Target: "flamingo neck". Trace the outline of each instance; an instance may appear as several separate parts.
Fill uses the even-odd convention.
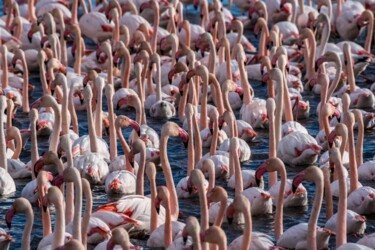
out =
[[[68,103],[68,107],[71,118],[72,127],[74,132],[78,135],[79,135],[78,119],[77,116],[75,108],[73,102],[73,88],[74,90],[73,86],[70,90]]]
[[[220,201],[220,207],[219,212],[215,220],[214,225],[217,226],[221,227],[223,220],[224,216],[227,206],[227,199],[224,199]]]
[[[162,96],[161,83],[161,70],[160,61],[158,61],[157,65],[156,63],[157,71],[156,88],[156,97],[157,101],[162,101],[162,97],[160,96]]]
[[[251,103],[252,101],[249,84],[243,61],[239,61],[241,62],[238,62],[239,70],[240,72],[241,86],[243,90],[243,105],[246,105]]]
[[[339,247],[341,245],[345,244],[347,241],[346,231],[347,227],[347,190],[346,179],[344,175],[342,163],[340,158],[336,159],[335,160],[335,168],[338,173],[339,189],[339,198],[337,220],[336,244],[336,247]]]
[[[371,53],[371,48],[373,36],[374,24],[374,19],[372,18],[370,18],[367,29],[367,34],[365,42],[365,47],[364,45],[365,50],[369,53]]]
[[[202,130],[208,127],[207,110],[207,102],[208,84],[208,77],[209,76],[205,75],[202,80],[203,80],[202,91],[201,105],[200,122],[200,129]]]
[[[61,126],[61,118],[60,109],[57,103],[55,101],[51,106],[54,112],[55,119],[54,124],[54,128],[52,132],[51,137],[49,149],[50,151],[57,152],[59,138],[60,134]]]
[[[191,176],[190,175],[194,168],[194,157],[195,159],[194,152],[194,136],[192,120],[192,116],[190,115],[189,114],[187,118],[188,120],[188,131],[189,135],[188,148],[188,159],[187,172],[187,176]]]
[[[88,126],[90,142],[90,148],[92,153],[94,153],[98,151],[98,148],[96,135],[93,118],[91,102],[90,100],[87,104],[87,110],[88,122]]]
[[[74,208],[73,227],[73,238],[79,240],[77,241],[82,241],[81,223],[82,203],[82,188],[81,179],[79,175],[76,175],[76,177],[74,181]]]
[[[136,190],[136,194],[144,196],[144,172],[146,161],[146,149],[144,145],[143,145],[141,150],[140,151],[140,161],[138,170],[137,175]]]
[[[163,170],[164,176],[166,181],[166,185],[169,191],[171,196],[170,199],[171,210],[171,214],[175,221],[178,218],[179,210],[178,200],[173,178],[170,165],[169,162],[167,152],[167,145],[169,137],[169,135],[162,135],[161,139],[160,140],[160,154],[161,166]]]
[[[95,109],[94,117],[95,121],[95,126],[96,136],[100,138],[102,138],[102,129],[103,117],[102,106],[103,88],[103,84],[98,84],[94,87],[97,88],[96,95],[97,93],[97,99],[96,97],[97,103]]]
[[[208,68],[209,72],[215,74],[216,58],[217,57],[215,45],[212,38],[208,40],[209,45],[210,53],[209,51]]]
[[[284,166],[280,165],[279,167],[278,165],[278,172],[280,175],[280,179],[281,183],[278,196],[276,211],[275,218],[275,237],[276,241],[278,240],[283,233],[283,205],[284,199],[283,199],[285,191],[287,179],[287,176],[286,171]]]
[[[3,89],[8,88],[9,81],[8,64],[7,56],[8,52],[6,48],[5,47],[2,57],[3,72],[2,73],[2,87]]]
[[[203,231],[207,230],[209,226],[208,213],[208,207],[205,190],[204,191],[204,186],[202,182],[200,182],[198,186],[197,185],[199,195],[200,209],[200,216],[201,214],[200,220],[201,230]],[[207,249],[207,243],[203,243],[202,245],[202,249]]]
[[[0,167],[5,168],[3,169],[7,170],[7,166],[6,149],[6,142],[4,132],[4,122],[3,115],[1,115],[0,118]]]
[[[271,120],[269,123],[271,127],[273,127],[275,135],[274,136],[275,141],[273,143],[270,139],[270,158],[271,156],[271,148],[272,150],[272,157],[276,157],[276,150],[281,139],[281,133],[282,115],[283,111],[284,107],[284,103],[283,100],[287,99],[283,96],[285,96],[283,84],[281,83],[282,79],[281,78],[278,82],[277,80],[278,87],[278,91],[276,101],[276,106],[274,118],[274,123],[275,124],[271,125],[272,124]],[[287,110],[284,110],[285,114]],[[272,149],[271,147],[272,144]]]
[[[130,152],[130,148],[123,136],[121,129],[121,128],[116,126],[116,132],[117,136],[119,139],[121,145],[124,152],[125,157],[128,158],[128,156]]]
[[[229,44],[227,41],[225,44],[225,54],[226,68],[227,78],[228,80],[232,80],[232,75],[231,64],[230,51]]]
[[[272,158],[276,157],[276,153],[275,132],[275,119],[274,110],[272,110],[272,111],[269,115],[268,113],[269,125],[269,157]],[[269,190],[277,181],[277,173],[273,172],[270,172],[268,178],[268,184]],[[275,229],[275,233],[276,235],[276,231]],[[283,197],[283,196],[284,195],[280,196]],[[276,223],[275,226],[276,228]]]
[[[63,94],[62,109],[61,117],[62,119],[61,126],[63,135],[68,134],[69,134],[69,128],[70,122],[68,114],[68,98],[69,96],[67,84],[64,80],[62,83]]]
[[[308,224],[308,233],[307,244],[309,249],[317,249],[316,235],[316,231],[318,218],[321,208],[322,201],[323,195],[323,188],[324,184],[322,178],[316,178],[315,183],[316,188],[315,189],[315,196],[313,204],[313,206]]]
[[[129,87],[130,68],[130,65],[131,57],[128,49],[125,48],[124,50],[125,52],[123,58],[124,62],[124,66],[122,87],[128,89]]]
[[[181,123],[183,122],[186,116],[185,114],[185,110],[188,97],[189,93],[189,86],[194,85],[192,84],[188,84],[190,85],[185,84],[183,87],[183,94],[180,98],[179,103],[178,116]]]
[[[62,198],[61,198],[54,204],[55,206],[56,219],[55,224],[54,231],[54,235],[52,243],[52,249],[55,249],[60,246],[64,245],[65,231],[64,211],[63,209]]]
[[[235,177],[235,183],[236,181],[235,188],[235,195],[240,195],[243,191],[243,185],[242,172],[240,168],[240,164],[239,159],[237,156],[237,152],[234,152],[237,150],[232,150],[231,155],[233,155],[233,160],[232,160],[234,165]]]
[[[72,16],[71,23],[74,24],[78,24],[78,1],[80,0],[73,0],[72,9],[72,13],[71,18]]]
[[[106,52],[108,59],[107,58],[108,63],[107,74],[107,78],[108,84],[112,85],[112,86],[114,85],[113,76],[113,58],[111,49],[108,49],[107,54]]]
[[[216,155],[217,148],[217,144],[219,133],[218,127],[217,120],[214,120],[213,123],[213,132],[211,141],[210,150],[210,154],[211,156]]]
[[[156,4],[154,10],[154,16],[153,29],[152,44],[151,42],[152,48],[152,52],[154,53],[158,52],[156,51],[157,47],[157,38],[159,22],[159,6],[160,5]]]
[[[243,212],[245,224],[244,229],[242,241],[242,245],[241,250],[246,250],[250,249],[251,244],[252,228],[252,220],[250,212],[250,209],[243,209]]]
[[[330,169],[326,168],[323,168],[322,171],[323,171],[324,179],[324,187],[326,206],[326,219],[327,221],[332,217],[333,213],[333,203],[331,187],[330,188],[331,182],[330,180],[331,176]]]
[[[358,189],[359,186],[358,181],[358,175],[356,159],[354,147],[354,139],[353,124],[351,123],[347,123],[348,131],[348,140],[349,152],[349,156],[350,162],[349,160],[350,176],[350,193]],[[348,114],[348,112],[346,115],[347,118]]]
[[[169,248],[168,247],[172,242],[172,227],[171,214],[170,203],[168,199],[167,199],[164,206],[165,206],[166,214],[165,218],[164,231],[164,244],[165,248]]]
[[[109,124],[110,134],[110,160],[113,161],[117,156],[117,143],[115,127],[114,123],[115,117],[113,116],[115,116],[113,108],[113,95],[111,95],[107,97],[108,113]]]
[[[20,133],[18,132],[15,137],[14,140],[15,138],[16,143],[16,147],[14,153],[12,157],[12,159],[19,159],[20,154],[22,150],[22,139]]]
[[[150,233],[152,234],[158,226],[158,215],[156,210],[153,204],[155,204],[157,190],[156,189],[156,185],[154,177],[149,177],[150,187],[151,196],[150,194],[151,202],[151,210],[150,229]]]
[[[336,66],[336,70],[335,77],[333,81],[328,90],[327,96],[326,98],[326,102],[329,101],[330,98],[333,94],[335,90],[339,83],[341,75],[342,69],[342,65],[341,60],[337,57],[334,62],[335,62]]]
[[[364,126],[363,121],[362,114],[359,113],[360,111],[359,112],[355,111],[356,112],[355,114],[357,122],[358,127],[357,130],[358,130],[357,137],[357,142],[355,147],[355,151],[357,166],[361,166],[363,163],[363,149],[364,131]]]
[[[194,140],[195,139],[196,141],[194,142],[195,146],[195,152],[194,165],[196,165],[202,157],[202,143],[200,135],[200,132],[197,121],[195,115],[193,118]]]
[[[32,165],[33,167],[39,158],[38,148],[37,137],[36,124],[36,120],[31,122],[31,159]],[[34,171],[32,171],[32,172],[32,178],[34,181],[35,177]],[[2,156],[2,151],[1,154]]]
[[[211,83],[215,90],[216,95],[215,98],[219,115],[223,115],[224,111],[225,111],[223,103],[222,95],[222,91],[219,83],[216,78],[217,77],[212,77],[212,79]]]
[[[82,185],[83,193],[85,196],[86,203],[85,206],[85,211],[83,217],[81,227],[82,225],[81,231],[82,239],[82,243],[86,248],[87,244],[87,232],[86,234],[89,225],[89,221],[91,216],[92,206],[92,195],[90,185],[88,181],[86,179],[82,178]]]
[[[82,45],[81,47],[82,42],[84,43],[81,37],[81,33],[79,30],[76,35],[75,41],[76,47],[76,58],[74,66],[74,72],[79,76],[81,75],[81,71],[82,53]],[[108,73],[109,75],[109,72]]]

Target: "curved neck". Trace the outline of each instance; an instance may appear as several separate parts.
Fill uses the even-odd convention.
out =
[[[23,235],[22,236],[21,249],[24,250],[29,250],[30,248],[30,243],[31,233],[33,225],[34,217],[33,211],[31,207],[30,205],[25,212],[26,218],[26,223],[24,229]]]
[[[328,17],[327,15],[323,15],[323,19],[324,27],[322,33],[322,39],[321,37],[320,44],[318,49],[317,56],[318,58],[324,54],[325,52],[327,41],[328,43],[329,36],[331,32],[330,26],[330,22]]]
[[[200,220],[201,230],[204,231],[209,227],[208,207],[205,191],[205,189],[202,182],[200,182],[198,186],[197,185],[199,195],[200,209]],[[207,244],[205,243],[202,244],[202,249],[207,249]]]
[[[128,49],[126,47],[124,50],[124,57],[123,55],[124,65],[123,78],[122,87],[128,89],[129,87],[130,68],[131,57]]]
[[[215,74],[216,59],[217,55],[216,54],[216,50],[215,45],[211,37],[210,39],[208,39],[209,46],[210,50],[208,62],[208,69],[210,73],[214,73]]]
[[[249,84],[243,61],[239,61],[238,64],[240,72],[241,84],[241,86],[243,90],[243,105],[247,105],[247,104],[251,103],[252,99],[251,97]]]
[[[322,179],[318,178],[315,181],[315,197],[314,199],[313,206],[308,224],[308,233],[307,244],[309,249],[317,249],[316,235],[316,231],[319,213],[320,213],[323,195],[323,188],[324,184]]]
[[[171,196],[170,199],[171,210],[171,214],[174,220],[178,219],[179,209],[178,200],[173,178],[171,169],[168,158],[167,151],[167,145],[169,137],[169,135],[162,135],[160,142],[160,153],[161,167],[162,167],[166,183],[166,185],[169,191]]]
[[[71,119],[73,130],[78,136],[79,134],[78,120],[77,116],[73,102],[73,88],[71,88],[70,91],[69,95],[68,108],[70,113]]]
[[[194,132],[194,137],[195,141],[194,143],[195,147],[194,151],[195,151],[194,165],[196,165],[202,157],[202,143],[200,135],[200,131],[198,125],[197,120],[195,116],[193,116],[193,120],[192,120]]]
[[[266,55],[267,48],[266,47],[266,40],[269,36],[269,32],[267,24],[264,22],[262,22],[261,28],[261,32],[260,41],[261,41],[259,45],[259,50],[262,56]]]
[[[123,136],[121,129],[119,126],[114,127],[116,128],[116,132],[117,136],[118,137],[123,150],[124,154],[126,157],[127,159],[130,152],[130,148]]]
[[[54,204],[55,206],[56,219],[55,224],[54,231],[54,235],[52,243],[52,249],[55,249],[63,245],[64,245],[65,223],[64,209],[63,208],[62,199],[61,199],[56,203]]]
[[[233,112],[232,108],[231,108],[228,96],[229,92],[228,89],[224,89],[222,93],[223,103],[225,110],[232,112]]]
[[[338,85],[340,80],[342,69],[342,64],[340,59],[337,55],[337,57],[334,61],[336,65],[336,70],[335,77],[332,83],[333,84],[330,84],[327,94],[326,101],[329,101],[330,97],[332,96]]]
[[[250,249],[251,244],[252,232],[252,220],[250,212],[250,209],[243,209],[243,212],[245,224],[242,241],[242,245],[241,250],[246,250]]]
[[[214,87],[216,95],[215,98],[217,107],[219,114],[219,115],[223,115],[224,111],[225,111],[224,108],[222,96],[223,96],[221,88],[219,83],[214,75],[211,75],[210,73],[210,77],[209,77],[211,85]],[[230,58],[228,57],[229,59],[227,60],[230,60]],[[230,65],[229,63],[229,67],[230,69]],[[230,75],[232,74],[230,73],[229,73]],[[227,75],[228,77],[228,72]]]
[[[227,199],[224,199],[220,201],[220,207],[219,212],[215,220],[214,225],[217,226],[221,227],[224,216],[227,206]]]
[[[20,134],[18,130],[18,132],[16,134],[15,138],[14,138],[16,142],[16,147],[14,153],[12,157],[12,159],[19,159],[20,154],[22,150],[22,139]]]

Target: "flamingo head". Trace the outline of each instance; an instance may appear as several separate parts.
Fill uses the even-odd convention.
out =
[[[251,128],[245,128],[244,130],[243,128],[243,133],[249,136],[251,141],[252,140],[257,136],[257,133]]]
[[[110,188],[113,189],[118,190],[120,188],[121,184],[124,184],[117,178],[115,178],[110,184]]]
[[[129,152],[128,159],[129,163],[134,170],[134,154],[132,150]]]
[[[35,177],[37,177],[39,172],[41,171],[39,170],[42,170],[44,166],[45,165],[43,156],[39,158],[35,163],[33,168]]]
[[[168,73],[168,80],[170,85],[172,83],[173,77],[175,74],[175,70],[173,67]]]
[[[186,149],[188,145],[189,137],[188,133],[183,129],[182,128],[178,128],[179,133],[179,137],[180,137],[184,144],[184,145]]]
[[[304,170],[300,172],[296,175],[294,177],[292,181],[292,192],[294,193],[296,192],[299,185],[305,180],[304,175],[305,177],[305,170]]]
[[[269,161],[268,160],[266,161],[259,166],[256,170],[255,174],[255,178],[257,186],[259,187],[261,182],[263,181],[263,176],[266,171],[267,173],[267,169],[269,165]]]
[[[107,245],[106,249],[109,250],[113,250],[114,249],[116,244],[114,243],[112,239],[110,239],[107,244]]]
[[[242,87],[241,87],[237,85],[235,89],[235,91],[239,96],[242,101],[243,99],[243,91]]]
[[[322,65],[325,61],[326,63],[326,58],[324,55],[320,57],[316,60],[315,65],[315,71],[317,71],[321,64]]]
[[[225,121],[222,115],[220,116],[219,117],[218,122],[218,126],[220,130],[222,129]]]
[[[138,136],[140,136],[141,132],[140,125],[135,120],[129,119],[128,118],[129,126],[132,127],[134,129]]]
[[[55,177],[54,176],[52,181],[51,179],[53,185],[59,187],[59,189],[64,182],[64,179],[63,174],[60,174],[58,175]]]
[[[15,216],[16,212],[13,205],[7,210],[5,217],[5,220],[8,228],[9,230],[11,229],[11,225],[13,217]]]
[[[226,213],[228,224],[231,224],[233,221],[235,214],[235,209],[233,203],[231,204],[227,207]]]

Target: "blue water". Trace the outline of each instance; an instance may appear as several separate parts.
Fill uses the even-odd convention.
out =
[[[182,178],[186,176],[187,156],[187,152],[179,139],[171,137],[168,147],[169,160],[173,171],[173,176],[176,184]],[[243,169],[256,169],[262,162],[268,158],[268,132],[265,130],[257,130],[258,136],[255,142],[250,143],[252,153],[251,160],[243,164]],[[310,183],[303,183],[308,191],[309,202],[309,206],[305,208],[290,208],[284,209],[284,230],[298,223],[308,221],[315,189],[314,185]],[[301,122],[308,130],[313,137],[318,133],[319,129],[315,110],[320,98],[306,91],[303,94],[304,100],[309,100],[311,107],[309,119]],[[270,215],[253,217],[253,231],[258,231],[266,233],[273,236],[274,213]],[[16,241],[11,245],[11,249],[19,249],[21,243],[22,231],[25,224],[25,219],[23,215],[16,215],[12,224],[12,228],[9,232]],[[199,212],[198,199],[181,199],[179,202],[180,206],[180,210],[183,214],[183,222],[188,216],[193,215],[199,218],[200,214]],[[364,161],[372,159],[375,151],[375,131],[365,131],[364,144]],[[35,216],[34,225],[32,233],[32,250],[36,248],[42,236],[41,215],[38,209],[34,208]],[[4,215],[6,211],[13,202],[15,198],[19,197],[22,189],[26,183],[25,181],[17,181],[17,191],[13,196],[0,198],[0,214]],[[106,195],[103,187],[94,187],[93,194],[94,209],[102,204],[107,203],[108,199]],[[242,234],[242,227],[235,225],[224,225],[223,227],[228,237],[228,243],[237,237]],[[30,82],[36,86],[31,96],[31,102],[43,95],[38,75],[31,75]],[[28,116],[18,112],[14,120],[14,125],[21,129],[28,128],[29,123]],[[85,112],[78,112],[78,116],[81,135],[87,134],[87,116]],[[266,87],[257,82],[251,82],[257,97],[266,98]],[[367,216],[367,224],[366,235],[375,231],[375,215]],[[147,116],[148,125],[152,127],[160,134],[160,129],[164,121],[155,120]],[[25,162],[29,161],[31,156],[31,144],[27,143],[21,155],[21,160]],[[39,153],[48,150],[48,138],[43,138],[38,138],[39,149]],[[197,13],[193,8],[189,7],[189,15],[186,17],[193,22],[197,22]],[[323,204],[319,219],[319,226],[324,226],[325,222],[325,205],[323,200]],[[375,78],[375,66],[369,66],[364,75]],[[288,178],[292,178],[294,174],[302,169],[287,167]],[[157,185],[165,185],[163,174],[160,171],[157,175]],[[116,112],[119,114],[124,114],[132,118],[136,118],[134,112],[130,110]],[[254,44],[258,44],[253,35],[248,32],[245,34]],[[134,242],[135,244],[145,246],[146,241],[139,240]],[[239,10],[232,6],[233,15],[240,15]],[[145,193],[149,194],[149,186],[147,180],[145,182]],[[0,220],[0,227],[6,228],[5,222],[2,217]],[[335,237],[331,237],[330,246],[334,248]],[[347,241],[356,242],[357,238],[349,236]],[[374,182],[366,182],[362,184],[375,187]],[[229,196],[233,198],[233,190],[227,189]],[[362,82],[358,79],[360,87],[369,87]],[[218,180],[217,184],[226,187],[226,183]],[[126,139],[128,138],[129,130],[123,130]],[[124,153],[119,144],[119,155]],[[179,124],[178,118],[170,119]],[[106,98],[102,107],[106,110]],[[0,2],[0,9],[2,9],[2,2]],[[108,142],[110,138],[104,137]],[[363,43],[363,37],[359,41]],[[335,208],[337,203],[335,199]]]

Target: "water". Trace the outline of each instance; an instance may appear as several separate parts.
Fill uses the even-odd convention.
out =
[[[187,151],[181,142],[178,138],[171,138],[168,147],[169,160],[171,165],[175,184],[182,178],[186,176],[187,156]],[[309,205],[304,208],[288,208],[284,209],[284,230],[296,224],[308,221],[315,192],[314,184],[306,182],[304,185],[308,191]],[[268,158],[268,131],[264,130],[257,130],[258,136],[255,142],[250,144],[252,152],[251,160],[242,164],[242,169],[256,169],[262,162]],[[319,132],[317,117],[315,113],[316,107],[320,98],[306,91],[303,94],[304,99],[309,100],[311,107],[309,119],[301,122],[308,130],[313,137]],[[274,214],[253,217],[253,231],[258,231],[266,233],[273,237]],[[192,215],[199,218],[200,215],[199,202],[197,198],[195,199],[179,199],[180,210],[183,214],[181,221],[185,221],[188,216]],[[25,217],[22,215],[16,215],[13,220],[11,229],[9,232],[16,241],[11,245],[11,249],[19,249],[21,244],[22,232],[25,222]],[[34,206],[35,219],[31,239],[32,249],[36,249],[38,244],[42,237],[41,213]],[[364,161],[372,159],[375,148],[375,131],[371,130],[365,132],[364,143]],[[0,198],[0,213],[2,217],[11,205],[15,198],[20,197],[21,191],[27,181],[16,181],[17,191],[13,196]],[[99,206],[109,201],[106,195],[103,187],[94,187],[93,194],[94,209]],[[234,239],[242,234],[243,227],[236,225],[228,225],[222,225],[227,235],[229,244]],[[31,103],[42,95],[42,91],[40,83],[39,75],[31,75],[30,82],[36,86],[31,96]],[[28,116],[18,112],[14,120],[14,125],[21,129],[28,128],[29,124]],[[87,134],[87,116],[85,112],[78,112],[78,116],[81,135]],[[266,87],[257,82],[251,82],[257,97],[266,98]],[[375,232],[375,215],[367,216],[367,228],[365,233],[368,234]],[[164,121],[155,120],[148,116],[147,119],[148,124],[160,134],[160,129]],[[31,144],[27,143],[21,155],[21,160],[25,162],[29,161],[31,157]],[[48,150],[48,138],[43,138],[38,138],[39,154]],[[193,8],[189,7],[189,13],[186,17],[193,22],[198,22],[198,17],[197,13]],[[323,201],[322,209],[319,217],[318,226],[324,226],[325,222],[325,202]],[[292,178],[295,173],[299,172],[302,168],[287,167],[288,178]],[[366,76],[375,78],[375,66],[369,66],[365,73]],[[162,172],[158,172],[157,177],[157,185],[165,185],[164,177]],[[135,119],[134,111],[128,110],[116,112],[119,114],[123,114]],[[248,32],[245,34],[254,44],[258,44],[253,35]],[[330,242],[330,247],[334,249],[335,243],[335,237],[331,235]],[[145,246],[146,240],[138,240],[133,242],[135,244]],[[146,177],[145,180],[145,193],[149,194],[149,185]],[[0,227],[6,228],[5,218],[0,218]],[[348,236],[348,242],[355,242],[359,239],[353,236]],[[363,185],[375,187],[374,182],[364,182]],[[236,15],[240,15],[239,10],[233,7],[232,12]],[[128,137],[131,130],[123,130],[126,139]],[[221,181],[217,181],[217,185],[226,186],[226,182]],[[233,197],[233,190],[227,189],[229,197]],[[359,82],[360,87],[369,87],[363,82]],[[119,155],[123,153],[120,145],[118,144]],[[170,120],[179,124],[177,117]],[[106,99],[104,98],[103,108],[106,110]],[[337,203],[337,199],[334,199],[335,210]],[[104,137],[105,140],[109,141],[109,137]],[[0,9],[2,9],[2,3],[0,3]],[[363,43],[363,38],[359,40]],[[51,219],[54,220],[53,214]]]

